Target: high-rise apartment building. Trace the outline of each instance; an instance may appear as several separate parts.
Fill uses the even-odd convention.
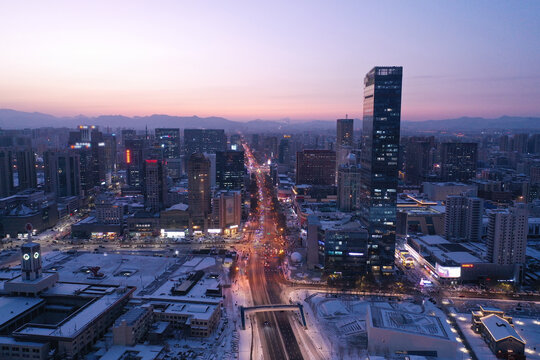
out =
[[[527,209],[521,203],[517,208],[505,209],[488,210],[489,219],[487,237],[487,252],[488,260],[494,263],[502,265],[519,264],[524,264],[526,259],[526,250],[528,230],[528,216]]]
[[[522,134],[515,134],[512,139],[513,149],[513,151],[515,151],[521,154],[526,154],[528,151],[528,144],[529,134],[524,133]]]
[[[442,143],[440,148],[441,176],[442,181],[454,181],[463,182],[475,178],[476,174],[478,156],[477,152],[478,144],[474,143],[446,142],[447,143]]]
[[[482,230],[483,200],[481,198],[454,195],[456,196],[449,196],[446,201],[445,224],[445,235],[446,239],[454,242],[465,241],[475,241],[477,242],[481,240]]]
[[[335,172],[336,152],[329,150],[305,150],[301,152],[297,152],[296,171],[296,184],[319,185],[335,185]]]
[[[70,152],[46,151],[43,156],[45,172],[45,179],[44,188],[46,192],[55,193],[57,197],[62,197],[81,196],[80,169],[80,158],[78,154]]]
[[[361,168],[362,178],[361,191],[360,214],[369,231],[368,248],[368,267],[374,274],[387,273],[393,272],[395,245],[397,189],[398,181],[398,162],[400,135],[401,101],[402,87],[402,67],[374,67],[365,77],[364,83],[363,128],[362,139]]]
[[[37,187],[37,175],[35,157],[34,150],[29,147],[25,148],[16,149],[15,154],[18,178],[18,183],[17,190],[23,190]]]
[[[184,129],[184,147],[186,156],[189,156],[194,153],[214,153],[218,151],[226,151],[227,140],[223,129]]]
[[[187,164],[188,182],[188,209],[192,223],[191,227],[194,229],[203,230],[207,228],[208,217],[211,212],[211,198],[210,175],[210,160],[205,157],[202,153],[195,153],[190,156]]]
[[[216,185],[219,189],[226,190],[242,190],[244,183],[244,177],[246,172],[244,162],[244,151],[237,151],[229,150],[227,151],[222,151],[216,152]]]

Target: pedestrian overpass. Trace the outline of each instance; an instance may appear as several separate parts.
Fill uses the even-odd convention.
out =
[[[248,313],[266,312],[283,311],[293,311],[298,310],[300,313],[303,326],[305,327],[307,326],[303,309],[303,305],[299,303],[291,305],[285,304],[264,305],[249,307],[240,306],[240,310],[241,320],[242,329],[245,330],[245,320]]]

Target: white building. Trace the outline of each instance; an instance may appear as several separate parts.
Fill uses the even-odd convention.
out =
[[[445,224],[445,236],[447,240],[454,241],[475,241],[477,242],[481,240],[482,230],[483,200],[476,197],[470,197],[455,195],[447,197],[446,201]]]
[[[488,212],[489,219],[487,235],[487,250],[488,259],[492,262],[500,265],[519,264],[524,264],[526,257],[526,250],[528,230],[528,214],[526,208],[520,204],[519,207],[508,209],[500,209],[492,210]]]
[[[366,321],[366,326],[368,337],[368,350],[370,355],[384,356],[389,359],[397,354],[433,357],[442,360],[453,360],[458,358],[458,344],[447,325],[439,317],[430,315],[413,313],[390,307],[386,307],[371,305],[368,309]]]

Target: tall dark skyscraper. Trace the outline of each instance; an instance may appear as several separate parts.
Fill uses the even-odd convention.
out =
[[[166,165],[164,160],[160,159],[146,159],[144,163],[144,190],[145,206],[151,209],[151,211],[156,212],[164,208],[167,198],[168,189],[167,186]]]
[[[208,217],[211,211],[211,198],[210,175],[210,160],[200,153],[195,153],[190,156],[187,164],[188,182],[188,199],[189,211],[192,223],[192,228],[197,229],[202,231],[207,227]]]
[[[428,175],[433,165],[433,156],[431,156],[435,146],[435,141],[434,137],[410,137],[405,146],[405,175],[407,183],[415,185],[419,185],[424,181],[426,181]]]
[[[142,189],[143,180],[144,176],[144,154],[146,142],[144,138],[130,138],[124,140],[125,156],[125,160],[127,172],[127,183],[130,187]]]
[[[353,131],[353,127],[354,121],[351,119],[345,118],[347,119],[337,119],[337,127],[336,146],[353,146],[354,140]]]
[[[36,169],[35,156],[34,152],[32,148],[28,147],[28,148],[17,149],[15,152],[17,166],[18,180],[18,190],[22,190],[37,187],[37,176]]]
[[[81,195],[80,172],[80,158],[78,154],[66,152],[46,151],[43,156],[45,171],[45,182],[44,187],[46,192],[55,193],[57,197],[77,196]]]
[[[106,145],[103,134],[99,131],[97,127],[92,125],[79,125],[78,131],[70,132],[68,145],[73,151],[79,154],[80,160],[81,188],[85,196],[93,187],[104,185],[107,179],[106,172],[114,166],[107,161],[114,161],[112,158],[108,160],[107,156]],[[109,144],[114,143],[114,141],[108,141]]]
[[[336,145],[335,147],[336,151],[336,176],[339,169],[339,167],[347,163],[347,158],[348,154],[352,151],[354,142],[353,131],[353,119],[337,119]]]
[[[279,164],[289,165],[291,158],[291,150],[290,139],[290,135],[284,135],[284,136],[280,141],[278,151],[278,160]]]
[[[165,159],[176,159],[180,158],[180,130],[177,128],[155,128],[155,139],[161,148]]]
[[[243,188],[245,172],[244,155],[244,151],[238,151],[228,150],[230,151],[216,152],[216,184],[219,189],[236,190],[240,190]]]
[[[218,151],[226,151],[227,140],[223,129],[184,129],[184,144],[186,157],[194,153],[214,153]]]
[[[447,143],[442,143],[440,152],[441,164],[441,179],[444,181],[468,181],[476,176],[478,155],[477,153],[478,143],[469,143],[449,142]]]
[[[0,198],[7,197],[12,195],[14,188],[13,177],[13,173],[12,154],[11,150],[5,149],[0,149]]]
[[[366,224],[369,232],[368,249],[368,267],[374,274],[389,273],[393,271],[395,244],[397,191],[398,181],[398,159],[400,136],[401,101],[402,87],[402,67],[374,67],[365,77],[364,83],[363,126],[363,146],[361,158],[361,190],[360,213],[363,220]]]

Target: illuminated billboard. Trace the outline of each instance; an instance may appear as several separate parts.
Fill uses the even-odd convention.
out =
[[[461,276],[461,268],[459,265],[458,267],[452,266],[453,267],[447,266],[441,266],[441,265],[437,263],[436,266],[436,272],[439,277],[444,278],[460,278]]]

